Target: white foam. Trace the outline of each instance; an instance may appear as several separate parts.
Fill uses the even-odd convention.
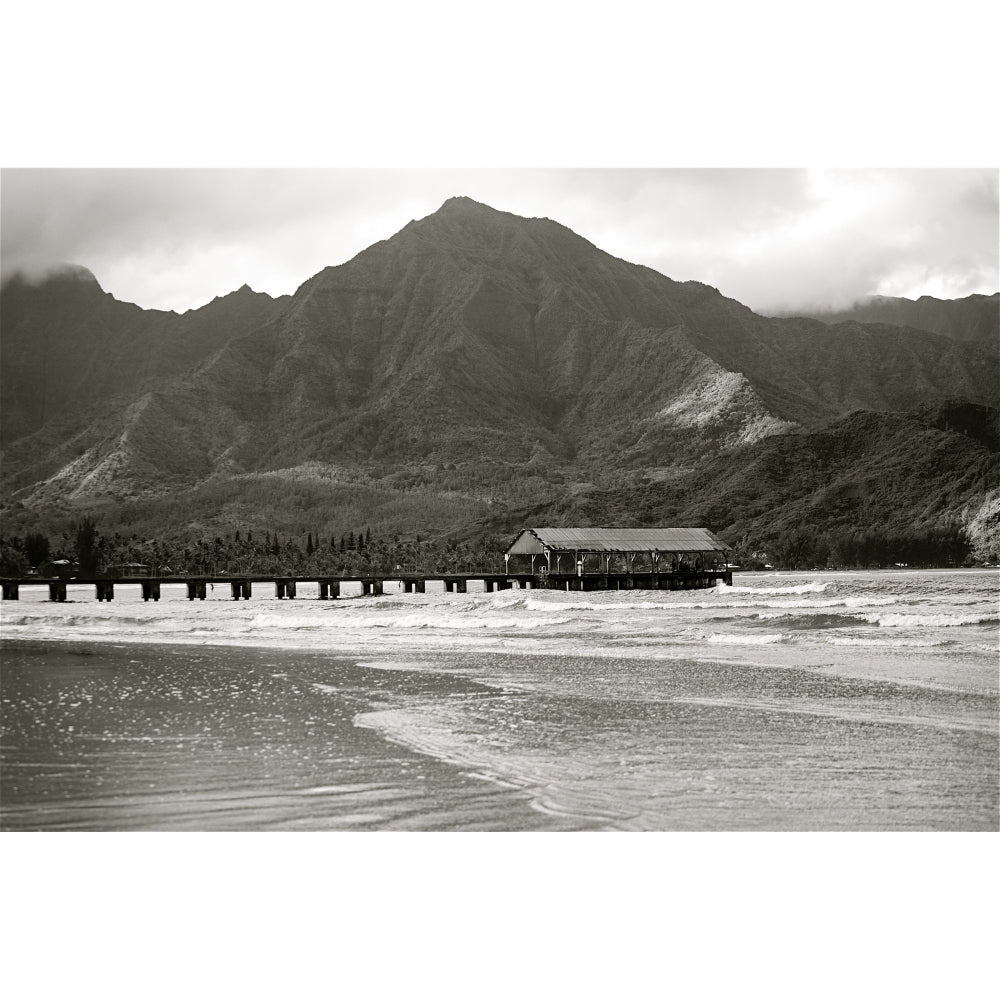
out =
[[[825,599],[791,598],[784,600],[772,598],[756,599],[757,595],[768,591],[727,589],[716,599],[699,601],[681,600],[624,602],[612,600],[601,602],[577,601],[525,601],[525,609],[531,611],[544,611],[577,612],[596,611],[610,613],[621,611],[670,611],[732,609],[736,610],[762,608],[780,610],[823,610],[831,608],[861,608],[890,606],[897,603],[897,597],[854,596],[838,597]]]
[[[736,584],[727,589],[727,593],[743,595],[768,594],[793,594],[820,593],[826,591],[830,585],[830,582],[815,583],[777,587],[746,587]]]
[[[935,614],[913,614],[893,613],[895,614],[871,615],[866,616],[869,621],[882,627],[889,628],[952,627],[986,624],[995,624],[998,620],[996,615],[983,615],[979,614],[963,615]]]
[[[728,605],[734,607],[754,608],[758,607],[776,609],[815,609],[820,611],[832,608],[849,608],[853,609],[869,607],[880,607],[894,605],[898,601],[893,597],[844,597],[837,598],[814,600],[805,599],[795,600],[769,600]]]
[[[710,606],[705,604],[695,605],[686,605],[679,603],[651,602],[625,602],[610,600],[599,602],[582,600],[576,601],[559,601],[543,600],[528,598],[524,603],[525,610],[538,612],[567,611],[614,611],[637,610],[667,610],[677,607],[705,607]]]
[[[781,633],[772,633],[756,635],[748,634],[737,635],[714,633],[707,637],[707,642],[735,645],[765,645],[779,643],[786,641],[788,637]]]
[[[828,639],[828,644],[839,646],[886,647],[898,648],[907,647],[931,647],[945,645],[942,640],[893,639],[837,637]]]

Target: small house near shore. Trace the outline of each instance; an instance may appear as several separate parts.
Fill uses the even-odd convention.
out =
[[[539,528],[524,528],[505,552],[505,569],[509,572],[587,575],[696,573],[724,570],[728,562],[729,546],[709,530],[701,527],[603,528]]]

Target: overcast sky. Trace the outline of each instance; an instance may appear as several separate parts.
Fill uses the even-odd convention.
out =
[[[275,295],[290,292],[323,267],[344,262],[368,246],[435,210],[451,195],[466,195],[505,211],[557,220],[615,256],[647,265],[677,280],[702,280],[759,311],[846,305],[870,294],[953,297],[998,291],[998,179],[996,170],[582,169],[578,170],[278,169],[241,170],[113,169],[15,169],[2,172],[2,262],[5,275],[22,268],[34,272],[60,261],[84,265],[118,298],[148,307],[185,311],[244,285]]]

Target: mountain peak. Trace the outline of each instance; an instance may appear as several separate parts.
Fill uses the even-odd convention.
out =
[[[103,291],[94,274],[87,268],[81,265],[66,262],[62,262],[36,270],[16,270],[4,278],[3,284],[21,284],[32,287],[76,283],[95,286],[99,290]]]
[[[420,241],[454,249],[503,254],[510,263],[528,246],[550,257],[561,257],[565,260],[576,260],[593,253],[607,256],[590,242],[564,225],[544,217],[529,217],[498,209],[465,196],[454,196],[447,199],[435,213],[411,222],[400,232],[418,237]]]
[[[461,195],[448,198],[441,206],[436,214],[458,211],[475,211],[479,212],[485,210],[489,212],[499,214],[497,210],[488,205],[476,201],[468,196]]]
[[[518,225],[532,225],[541,223],[568,232],[573,232],[569,228],[546,217],[525,216],[499,209],[466,196],[454,196],[447,199],[436,212],[426,218],[435,220],[452,219],[463,221],[490,221]]]
[[[53,269],[45,276],[49,279],[57,279],[74,280],[95,285],[100,287],[99,283],[95,275],[87,268],[81,265],[70,263],[64,263]]]
[[[237,289],[222,295],[216,296],[209,302],[202,306],[195,307],[185,312],[192,313],[205,309],[244,304],[251,304],[255,301],[274,301],[272,297],[266,293],[257,293],[249,284],[245,283]]]
[[[239,298],[244,298],[248,296],[254,296],[258,295],[247,282],[238,288],[223,295],[214,297],[213,301],[229,300]]]
[[[434,212],[419,220],[415,220],[417,225],[423,225],[467,228],[471,226],[475,227],[497,223],[524,223],[526,220],[519,216],[499,210],[489,205],[477,201],[467,196],[454,196],[449,198]]]
[[[524,216],[499,209],[466,196],[454,196],[447,199],[437,211],[418,221],[455,221],[460,223],[479,222],[491,222],[522,226],[535,226],[539,224],[572,233],[569,228],[546,217]]]

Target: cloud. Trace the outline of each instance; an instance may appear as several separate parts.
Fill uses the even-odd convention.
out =
[[[761,312],[844,306],[871,294],[956,296],[997,290],[997,176],[995,171],[842,170],[838,171],[708,171],[679,183],[671,194],[656,192],[649,216],[661,226],[660,239],[648,239],[644,262],[674,278],[702,280]]]
[[[289,292],[325,266],[338,264],[438,207],[447,198],[461,193],[515,214],[554,218],[609,252],[681,280],[700,279],[762,312],[846,305],[869,294],[954,296],[997,289],[997,173],[983,170],[557,169],[238,169],[19,169],[2,171],[2,266],[5,276],[17,268],[37,272],[62,261],[85,265],[115,296],[147,307],[187,309],[246,284],[275,295]]]

